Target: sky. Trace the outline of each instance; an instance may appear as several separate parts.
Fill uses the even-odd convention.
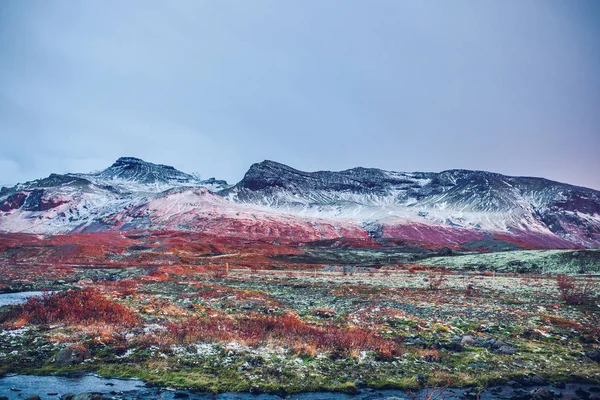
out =
[[[3,0],[0,4],[0,184],[10,185],[55,173],[96,171],[108,167],[120,156],[132,156],[235,183],[241,179],[251,164],[268,158],[302,170],[341,170],[358,166],[400,171],[439,171],[458,168],[484,170],[519,176],[540,176],[559,181],[600,189],[600,2],[593,0],[435,0],[251,0],[173,0],[87,0]]]

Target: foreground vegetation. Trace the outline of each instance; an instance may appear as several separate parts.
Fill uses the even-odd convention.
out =
[[[513,381],[523,384],[530,380],[600,382],[600,313],[597,284],[593,278],[540,275],[451,272],[418,265],[393,266],[353,273],[346,269],[328,272],[320,269],[253,270],[224,265],[192,266],[174,265],[115,269],[91,268],[70,268],[68,278],[52,268],[24,280],[22,290],[40,282],[47,288],[58,292],[1,309],[0,364],[1,372],[58,373],[73,371],[91,371],[118,377],[136,377],[161,385],[212,391],[255,391],[284,393],[317,390],[355,391],[362,387],[387,388],[413,388],[427,386],[485,386]],[[19,273],[28,274],[22,265]]]

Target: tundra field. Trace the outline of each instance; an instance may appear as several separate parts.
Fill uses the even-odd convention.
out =
[[[66,238],[29,236],[2,237],[0,285],[3,292],[42,290],[47,292],[22,304],[1,307],[0,366],[2,373],[51,374],[84,371],[112,377],[137,377],[156,385],[213,392],[264,392],[280,394],[313,391],[357,392],[363,388],[476,387],[571,382],[600,383],[600,317],[598,281],[600,250],[564,250],[466,254],[448,249],[414,251],[400,245],[377,249],[349,247],[328,248],[254,245],[257,254],[240,244],[234,253],[228,243],[168,236],[131,236],[72,235]],[[339,264],[329,263],[334,256]]]

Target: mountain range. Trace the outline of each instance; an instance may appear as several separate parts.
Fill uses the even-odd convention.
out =
[[[251,166],[241,181],[234,185],[212,178],[205,181],[166,165],[156,164],[125,156],[101,172],[57,174],[0,190],[0,231],[43,234],[60,234],[111,231],[189,231],[257,240],[299,243],[340,238],[369,239],[397,239],[438,245],[476,247],[485,243],[508,243],[520,248],[594,248],[600,246],[600,192],[540,178],[514,177],[484,171],[450,170],[438,173],[422,172],[393,172],[370,168],[355,168],[338,172],[325,171],[304,172],[273,161],[264,161]]]

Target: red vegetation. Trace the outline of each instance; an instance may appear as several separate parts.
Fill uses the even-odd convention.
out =
[[[572,276],[558,275],[556,279],[559,291],[560,291],[562,299],[568,304],[573,305],[593,303],[594,297],[600,295],[600,288],[598,284],[590,279],[578,279]]]
[[[462,243],[485,239],[486,233],[461,228],[433,225],[411,223],[400,225],[383,225],[383,236],[393,238],[399,238],[406,239],[418,242],[438,244],[439,245],[458,245]]]
[[[124,306],[107,299],[97,289],[87,288],[82,290],[71,290],[60,293],[46,293],[41,297],[31,297],[16,310],[7,315],[4,322],[12,321],[20,325],[29,324],[39,324],[62,323],[70,324],[103,322],[120,326],[133,326],[141,322],[135,313]]]
[[[557,249],[562,248],[566,249],[577,248],[583,247],[553,234],[545,234],[539,232],[515,229],[511,229],[511,234],[496,233],[492,236],[496,240],[500,240],[513,243],[524,249]]]
[[[309,352],[317,350],[331,350],[345,352],[365,350],[375,351],[385,356],[399,355],[400,349],[398,343],[382,338],[373,331],[357,328],[343,328],[331,326],[319,327],[310,325],[300,319],[295,313],[287,312],[278,316],[270,315],[251,314],[239,319],[234,319],[223,316],[212,316],[206,319],[196,318],[169,324],[167,330],[170,336],[180,342],[195,342],[200,340],[211,341],[223,341],[238,340],[250,345],[263,344],[270,341],[284,345],[290,346],[301,352]]]

